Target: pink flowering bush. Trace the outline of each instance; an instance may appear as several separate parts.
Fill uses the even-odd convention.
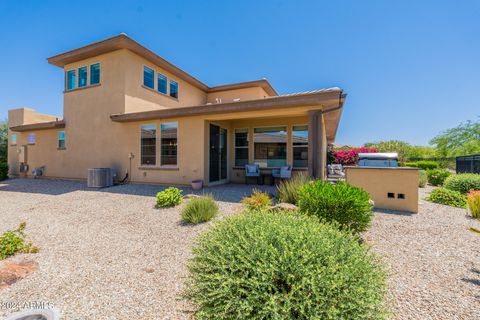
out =
[[[358,154],[361,153],[374,153],[378,150],[362,147],[353,149],[337,150],[333,150],[332,153],[333,163],[345,165],[354,165],[357,163],[358,159]]]

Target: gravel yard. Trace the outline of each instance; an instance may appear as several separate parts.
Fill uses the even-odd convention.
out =
[[[163,187],[147,185],[123,185],[97,191],[86,190],[84,182],[12,179],[0,183],[0,232],[17,227],[22,220],[27,222],[26,232],[40,249],[38,254],[19,254],[0,263],[33,260],[38,263],[38,270],[8,288],[0,290],[0,315],[4,316],[13,312],[16,304],[33,303],[47,303],[60,310],[65,319],[181,319],[186,317],[181,310],[188,308],[179,298],[186,272],[185,264],[190,254],[190,248],[196,235],[207,228],[208,224],[193,226],[182,225],[178,208],[154,209],[155,200],[154,195]],[[233,186],[227,185],[207,189],[219,200],[220,215],[230,215],[240,208],[238,201],[245,195],[250,194],[252,186]],[[187,188],[184,193],[193,192]],[[266,190],[273,189],[265,185]]]
[[[94,191],[85,188],[85,182],[15,179],[0,183],[0,232],[17,227],[22,220],[27,222],[26,232],[41,251],[36,254],[21,254],[0,262],[0,267],[3,263],[30,260],[38,263],[38,269],[24,279],[5,289],[0,289],[1,316],[15,311],[11,307],[19,303],[48,303],[61,311],[65,319],[183,319],[188,306],[179,298],[186,273],[185,263],[189,257],[191,245],[199,232],[208,228],[208,224],[193,226],[182,225],[178,208],[154,210],[154,194],[163,187],[144,185],[125,185]],[[419,214],[407,214],[377,211],[373,225],[364,237],[383,258],[390,274],[391,300],[394,319],[480,319],[480,235],[469,231],[469,227],[480,228],[480,223],[466,217],[466,210],[437,205],[421,200]],[[250,193],[253,186],[227,185],[206,189],[219,200],[221,216],[232,214],[240,210],[239,199]],[[425,198],[427,189],[421,189],[421,198]],[[271,193],[273,188],[264,186]]]
[[[413,215],[390,212],[377,212],[372,226],[365,236],[366,240],[373,245],[373,250],[382,256],[387,265],[390,276],[390,295],[394,319],[480,319],[480,234],[469,231],[470,226],[480,230],[480,222],[466,216],[466,210],[431,203],[423,200],[433,188],[420,189],[420,198],[419,213]]]

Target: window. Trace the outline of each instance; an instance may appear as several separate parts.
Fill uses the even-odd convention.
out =
[[[142,125],[141,128],[141,165],[156,165],[156,124],[150,124],[148,125]]]
[[[234,146],[235,144],[235,166],[244,166],[249,163],[248,162],[249,140],[248,133],[248,129],[246,128],[244,129],[235,129]]]
[[[308,167],[308,125],[300,125],[298,126],[293,126],[292,138],[293,148],[293,167],[300,167],[304,168]]]
[[[178,99],[178,83],[176,81],[170,80],[170,96]]]
[[[287,162],[286,152],[287,148],[287,128],[283,125],[278,127],[260,128],[254,128],[254,161],[262,167],[276,167],[285,166]]]
[[[158,75],[158,79],[157,86],[158,91],[164,94],[167,94],[167,77],[159,73]]]
[[[66,83],[67,87],[67,90],[72,90],[76,88],[76,71],[74,70],[69,70],[66,75],[67,79]]]
[[[17,145],[17,135],[15,134],[11,134],[10,138],[11,144],[12,145]]]
[[[62,131],[58,132],[58,148],[61,149],[65,149],[65,131]]]
[[[177,131],[178,125],[175,121],[175,123],[167,123],[161,124],[161,165],[177,165]]]
[[[84,87],[87,85],[87,67],[82,67],[78,69],[78,86],[79,88]]]
[[[144,86],[148,87],[149,88],[154,89],[154,70],[144,66],[144,83],[143,81]]]
[[[34,133],[30,133],[28,136],[28,144],[35,144],[35,135]]]
[[[95,85],[100,83],[100,64],[98,63],[96,64],[94,64],[90,65],[90,85]]]

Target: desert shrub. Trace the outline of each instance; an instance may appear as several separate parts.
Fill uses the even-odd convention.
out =
[[[328,182],[318,180],[301,187],[299,191],[298,204],[301,212],[306,214],[315,216],[327,222],[336,221],[342,229],[348,229],[355,233],[365,231],[370,224],[373,213],[369,195],[366,191],[343,182],[339,182],[334,185]]]
[[[210,195],[191,199],[185,206],[182,211],[181,216],[183,221],[189,223],[195,224],[209,221],[216,215],[218,211],[218,207],[213,198],[213,196]]]
[[[8,171],[9,167],[7,163],[1,162],[0,165],[0,180],[4,180],[8,178]]]
[[[427,170],[428,183],[429,183],[435,186],[440,186],[444,184],[445,179],[449,176],[450,176],[450,172],[448,170],[437,168],[439,169],[433,169]]]
[[[196,308],[196,319],[381,319],[385,316],[384,301],[386,290],[386,278],[383,268],[374,254],[364,245],[359,245],[356,237],[347,234],[332,225],[319,223],[316,218],[303,215],[276,214],[259,211],[238,215],[222,220],[206,233],[200,236],[198,244],[193,250],[193,257],[189,264],[190,275],[186,295]]]
[[[447,178],[444,183],[444,187],[451,190],[457,191],[463,194],[467,194],[471,190],[480,190],[480,174],[466,173],[458,174],[452,175]]]
[[[242,200],[242,204],[249,210],[259,210],[264,209],[272,205],[272,201],[270,197],[267,193],[257,190],[253,190],[252,194],[248,197],[243,198]]]
[[[281,202],[286,203],[297,204],[298,192],[299,188],[312,180],[308,175],[304,174],[299,174],[294,176],[290,179],[282,181],[277,188],[278,190],[278,200]]]
[[[433,161],[419,161],[415,162],[407,162],[406,161],[405,166],[410,167],[415,167],[424,170],[434,169],[439,168],[439,164],[437,162]]]
[[[427,172],[424,170],[419,170],[419,187],[424,188],[426,186],[427,180]]]
[[[168,207],[175,206],[181,203],[182,201],[182,190],[179,189],[174,187],[169,187],[162,191],[157,193],[157,207]]]
[[[466,207],[466,199],[465,195],[461,194],[460,192],[447,189],[443,188],[435,188],[430,194],[427,200],[432,202],[450,206],[464,208]]]
[[[18,252],[33,253],[38,252],[38,248],[34,246],[31,242],[27,242],[25,233],[23,232],[26,227],[26,222],[22,222],[17,229],[13,230],[9,230],[3,233],[0,237],[0,261]]]
[[[474,218],[480,219],[480,191],[476,190],[478,191],[471,191],[467,196],[467,200],[468,208],[471,214]]]

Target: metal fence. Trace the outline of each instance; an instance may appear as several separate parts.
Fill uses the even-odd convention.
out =
[[[456,157],[456,172],[459,173],[479,173],[480,175],[480,154],[476,155],[473,155]]]

